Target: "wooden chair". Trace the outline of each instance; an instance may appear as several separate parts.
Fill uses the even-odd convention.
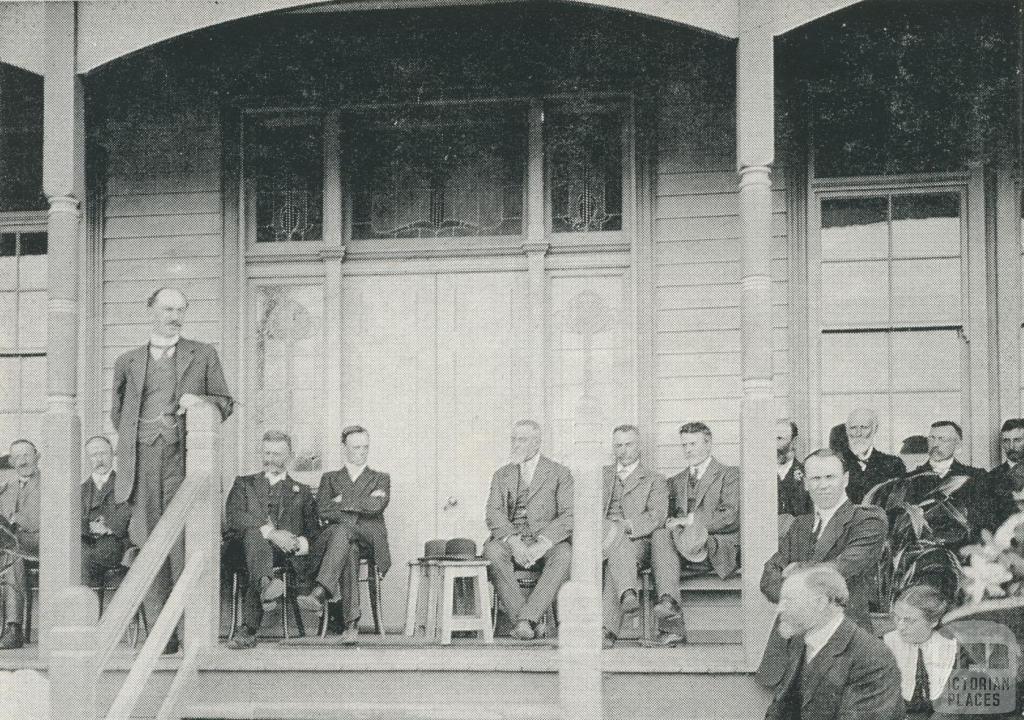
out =
[[[376,633],[380,636],[386,636],[382,621],[381,588],[383,577],[379,572],[369,549],[360,548],[360,560],[359,579],[360,583],[367,582],[372,615]],[[332,607],[337,607],[338,599],[332,599],[326,603],[320,617],[319,637],[324,638],[327,634]],[[365,567],[365,578],[363,571]]]
[[[241,540],[236,536],[230,534],[223,539],[221,548],[223,569],[231,573],[231,619],[227,639],[232,640],[236,632],[241,615],[242,589],[249,581],[247,568],[244,559],[244,551]],[[305,628],[297,601],[296,573],[286,559],[285,564],[274,566],[274,572],[280,575],[285,584],[285,591],[279,602],[282,628],[284,639],[290,639],[289,606],[292,611],[299,637],[305,636]]]
[[[742,588],[741,577],[742,569],[738,568],[735,573],[728,578],[723,580],[716,575],[702,572],[698,573],[688,572],[684,569],[680,579],[680,593],[691,592],[740,593]],[[640,595],[642,640],[647,641],[653,641],[657,630],[657,623],[653,613],[653,608],[657,601],[651,567],[641,569],[641,588]]]

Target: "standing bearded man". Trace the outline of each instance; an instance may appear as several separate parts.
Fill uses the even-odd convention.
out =
[[[233,403],[216,350],[211,345],[179,337],[188,303],[182,292],[173,288],[159,288],[146,301],[153,326],[149,343],[121,355],[115,362],[111,419],[118,433],[117,455],[118,471],[115,480],[115,503],[132,502],[129,536],[134,545],[141,548],[185,479],[185,412],[206,401],[218,408],[222,421],[232,413]],[[172,548],[167,561],[158,573],[144,601],[147,617],[155,621],[184,566],[184,543],[181,539]],[[176,652],[178,645],[176,633],[168,642],[166,652]]]

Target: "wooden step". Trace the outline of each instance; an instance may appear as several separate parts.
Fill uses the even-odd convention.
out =
[[[558,705],[533,705],[524,703],[510,702],[501,707],[489,708],[476,705],[453,703],[423,704],[387,702],[297,702],[257,703],[245,702],[227,703],[208,702],[189,704],[180,710],[182,720],[200,719],[205,720],[520,720],[560,720]]]

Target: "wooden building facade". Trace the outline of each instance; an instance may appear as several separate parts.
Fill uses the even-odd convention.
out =
[[[682,469],[677,432],[682,421],[704,420],[713,430],[717,458],[743,467],[743,592],[709,599],[694,612],[719,643],[739,643],[738,670],[758,659],[773,609],[757,593],[757,572],[776,544],[773,427],[779,416],[798,422],[803,453],[827,443],[828,431],[858,405],[874,407],[882,418],[878,448],[893,452],[936,419],[954,419],[966,429],[962,460],[987,468],[999,462],[997,430],[1001,418],[1021,415],[1021,221],[1017,68],[1019,9],[1015,3],[741,2],[737,6],[625,3],[397,3],[385,10],[358,3],[192,3],[189,20],[174,3],[32,3],[1,7],[0,191],[0,302],[11,321],[0,339],[0,437],[50,438],[48,459],[67,458],[77,478],[77,439],[112,430],[107,416],[114,359],[149,336],[144,300],[157,286],[179,286],[190,299],[185,335],[217,345],[239,406],[222,431],[222,486],[259,467],[258,440],[267,429],[285,429],[296,437],[296,475],[311,483],[341,463],[340,430],[352,422],[370,428],[372,466],[391,472],[394,492],[387,515],[398,574],[431,537],[484,537],[483,510],[490,473],[506,460],[509,429],[516,418],[535,417],[545,428],[545,453],[569,464],[593,496],[615,424],[641,427],[646,461],[667,474]],[[388,579],[384,614],[391,629],[404,619],[404,578]],[[922,59],[965,46],[962,58],[932,69]],[[81,224],[65,206],[55,197],[81,202]]]

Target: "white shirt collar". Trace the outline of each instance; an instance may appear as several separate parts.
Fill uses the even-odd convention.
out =
[[[101,475],[94,473],[91,476],[92,481],[94,484],[97,490],[101,490],[104,486],[110,477],[112,470],[108,470],[105,474]]]
[[[777,475],[780,480],[784,479],[788,474],[794,463],[794,459],[790,458],[786,464],[777,466]]]
[[[285,478],[287,474],[287,472],[276,473],[264,472],[270,486],[272,487]]]
[[[854,457],[861,463],[866,465],[869,461],[875,450],[872,444],[869,448],[866,454],[862,457],[854,453]]]
[[[627,466],[616,465],[616,472],[620,477],[624,479],[628,477],[635,471],[639,464],[639,459]]]
[[[531,458],[520,463],[520,476],[522,484],[526,485],[530,485],[535,474],[539,460],[540,454],[539,452]]]
[[[356,465],[352,465],[346,462],[345,466],[347,470],[351,481],[354,482],[358,479],[367,466],[366,464],[361,465],[357,466]]]
[[[805,651],[805,663],[810,663],[811,661],[829,641],[838,629],[844,618],[843,612],[837,610],[833,618],[823,625],[808,632],[804,635]]]
[[[935,700],[944,692],[957,658],[958,645],[955,639],[947,637],[936,631],[921,645],[913,645],[905,642],[897,631],[893,630],[884,636],[883,640],[893,653],[901,672],[901,693],[907,701],[913,697],[915,687],[918,649],[921,649],[929,679],[930,699]]]
[[[945,477],[950,471],[951,466],[956,458],[951,457],[948,459],[938,463],[929,460],[929,464],[933,471],[937,473],[941,477]]]
[[[834,516],[838,510],[840,508],[848,501],[842,500],[834,507],[826,510],[815,507],[815,513],[821,517],[822,521],[821,529],[823,530],[828,524]]]
[[[172,338],[168,338],[151,334],[150,341],[151,346],[159,348],[165,348],[175,346],[180,339],[180,336],[173,336]]]
[[[697,480],[699,481],[703,476],[709,466],[712,459],[711,454],[702,462],[696,466],[691,466],[688,470],[693,470]]]

